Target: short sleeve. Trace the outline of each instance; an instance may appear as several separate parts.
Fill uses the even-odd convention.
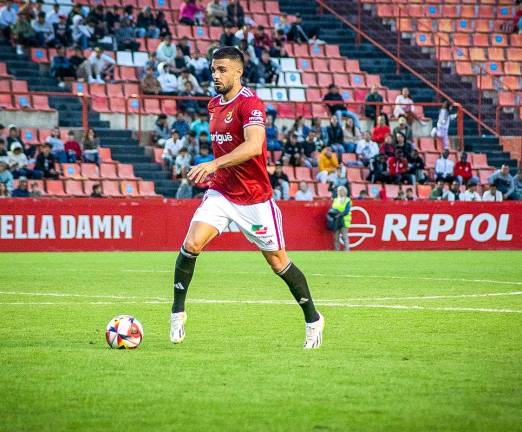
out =
[[[265,110],[263,102],[257,98],[247,98],[240,108],[240,116],[243,128],[254,125],[265,126]]]

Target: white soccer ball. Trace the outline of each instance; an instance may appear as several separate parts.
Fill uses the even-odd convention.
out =
[[[113,318],[108,324],[106,330],[106,340],[110,347],[114,349],[133,349],[139,346],[143,338],[143,326],[137,319],[129,315],[121,315]]]

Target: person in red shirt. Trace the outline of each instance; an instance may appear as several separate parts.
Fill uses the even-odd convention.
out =
[[[67,154],[68,162],[73,163],[77,161],[81,161],[82,153],[81,147],[79,143],[76,139],[73,131],[68,131],[68,140],[64,144],[64,150]]]
[[[467,184],[473,177],[472,172],[472,168],[471,163],[467,161],[467,153],[462,153],[459,161],[455,164],[454,169],[454,176],[460,184]]]
[[[384,143],[385,136],[392,133],[390,128],[386,123],[386,118],[382,115],[378,117],[377,124],[373,130],[372,133],[372,139],[380,145]]]
[[[170,340],[174,343],[181,343],[185,337],[185,299],[193,274],[197,257],[211,240],[222,233],[233,221],[248,240],[256,244],[275,273],[283,279],[304,313],[306,332],[304,348],[320,348],[325,320],[315,308],[305,276],[289,258],[286,252],[282,229],[282,214],[272,198],[272,190],[267,171],[267,151],[265,125],[265,106],[252,90],[241,85],[244,63],[243,53],[237,47],[221,47],[212,54],[211,72],[218,95],[210,100],[209,105],[211,142],[215,159],[193,166],[186,177],[196,184],[209,180],[210,185],[193,217],[176,262],[174,278],[174,301],[172,306]]]
[[[390,175],[391,180],[396,184],[403,183],[412,184],[411,174],[409,172],[408,162],[403,153],[401,149],[396,149],[395,156],[388,157],[388,168]]]
[[[395,154],[395,146],[391,134],[387,134],[384,139],[383,143],[380,147],[380,153],[384,153],[387,157],[396,155]]]

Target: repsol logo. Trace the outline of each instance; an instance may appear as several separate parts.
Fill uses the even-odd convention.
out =
[[[222,134],[215,132],[211,134],[211,140],[212,142],[216,142],[220,145],[226,142],[231,142],[233,139],[232,134],[228,132],[226,134]]]

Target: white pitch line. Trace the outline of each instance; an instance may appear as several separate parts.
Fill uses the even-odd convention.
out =
[[[371,301],[394,300],[421,300],[444,299],[469,298],[491,297],[502,296],[511,296],[522,295],[522,291],[514,291],[512,292],[486,293],[480,294],[466,294],[444,295],[416,296],[394,297],[386,297],[364,298],[333,299],[322,301]]]
[[[320,306],[331,307],[360,308],[370,308],[402,310],[429,311],[458,312],[502,313],[507,313],[522,314],[522,310],[516,309],[475,308],[469,307],[427,307],[416,305],[391,305],[369,304],[358,304],[323,302],[319,301],[315,303]],[[188,302],[194,304],[243,304],[264,305],[268,304],[273,305],[295,305],[295,303],[290,301],[262,300],[217,300],[195,299]],[[121,302],[104,302],[95,301],[82,303],[76,302],[0,302],[0,305],[80,305],[84,304],[101,305],[121,305]],[[141,302],[135,301],[129,301],[124,304],[171,304],[167,301],[145,301]]]

